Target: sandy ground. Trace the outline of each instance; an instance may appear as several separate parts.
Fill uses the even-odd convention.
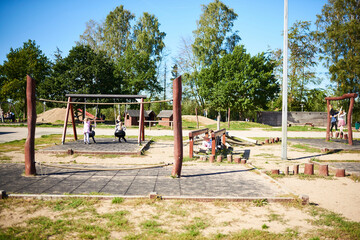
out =
[[[216,222],[216,227],[206,229],[208,234],[219,232],[226,233],[235,229],[248,228],[261,229],[261,225],[265,223],[270,226],[269,231],[274,232],[281,232],[287,228],[298,229],[305,231],[316,228],[306,220],[312,217],[308,213],[296,208],[274,203],[261,208],[247,205],[232,204],[230,209],[214,203],[196,203],[194,209],[185,209],[190,214],[189,218],[198,216],[217,216],[210,220]],[[352,221],[360,222],[360,182],[349,178],[323,177],[304,179],[293,175],[276,179],[281,185],[297,195],[308,195],[311,203],[339,214]],[[294,164],[300,164],[300,172],[303,172],[304,164],[313,158],[321,160],[340,160],[345,162],[351,160],[360,161],[360,153],[340,153],[325,155],[296,148],[290,145],[288,149],[288,158],[293,160],[281,160],[281,144],[272,144],[273,145],[235,147],[235,150],[242,152],[247,155],[251,164],[262,171],[269,171],[273,169],[283,170],[288,166],[291,171]],[[105,158],[97,156],[65,155],[53,155],[36,153],[36,162],[57,162],[68,163],[73,162],[90,164],[113,165],[137,164],[141,165],[167,163],[173,163],[173,142],[154,142],[143,156],[126,156],[110,158]],[[130,208],[133,216],[132,221],[141,221],[144,217],[154,214],[155,209],[145,204],[140,206]],[[15,211],[10,209],[8,213],[3,211],[2,216],[9,216],[6,221],[0,221],[2,227],[10,226],[11,223],[24,221],[26,217],[21,211]],[[234,133],[248,137],[280,137],[281,132],[268,132],[260,130],[251,130]],[[294,137],[319,137],[325,133],[299,132],[288,132]],[[2,153],[11,156],[13,162],[24,162],[24,153]],[[104,201],[97,211],[102,212],[111,211],[114,207],[110,201]],[[200,165],[204,167],[209,166],[208,162],[193,161],[184,163],[184,165]],[[269,221],[269,216],[276,214],[281,217],[282,221]],[[189,146],[184,144],[184,156],[188,156]],[[54,213],[43,211],[42,215],[52,215]],[[160,202],[164,208],[169,207],[164,203]],[[359,138],[358,131],[354,137]],[[165,216],[164,221],[168,220]]]
[[[351,220],[360,222],[360,182],[356,182],[348,178],[335,178],[337,177],[325,178],[301,179],[296,176],[290,176],[276,180],[283,186],[295,194],[300,195],[308,195],[311,203],[315,204],[332,211],[338,213]],[[40,153],[36,153],[36,161],[45,163],[53,162],[70,163],[76,161],[76,163],[110,165],[116,165],[137,164],[141,165],[165,163],[173,163],[173,143],[164,141],[153,143],[143,156],[124,156],[113,158],[105,158],[97,156],[67,155],[52,155]],[[277,169],[284,170],[288,165],[291,172],[293,164],[300,164],[300,172],[303,172],[303,167],[314,155],[314,153],[309,153],[305,151],[290,147],[288,150],[288,156],[297,160],[281,160],[281,144],[269,145],[245,147],[238,147],[234,149],[248,154],[250,163],[262,171],[269,171],[272,169]],[[338,153],[336,154],[326,155],[318,157],[319,159],[334,160],[360,160],[359,153]],[[7,153],[12,156],[14,162],[22,162],[24,158],[23,153],[13,153]],[[184,162],[184,165],[201,165],[202,168],[208,166],[209,162],[194,161],[189,162]],[[184,149],[184,156],[188,156],[188,151],[189,147],[185,144]]]

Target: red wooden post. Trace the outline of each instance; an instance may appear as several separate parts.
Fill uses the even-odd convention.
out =
[[[190,132],[189,134],[189,157],[192,158],[193,156],[193,148],[194,140]]]
[[[226,140],[226,132],[224,132],[222,138],[222,142],[225,148],[226,148],[226,144],[225,146]]]
[[[216,142],[214,133],[211,134],[212,144],[212,154],[215,155],[216,153]]]
[[[144,103],[143,105],[144,100],[142,97],[141,100],[140,110],[142,113],[141,123],[142,135],[141,134],[142,138],[142,139],[140,140],[145,141],[145,126],[144,128],[145,122],[144,106]]]
[[[304,174],[309,175],[314,175],[314,164],[312,163],[305,163],[305,165]]]
[[[319,175],[322,176],[326,176],[330,175],[328,173],[328,165],[319,165]]]
[[[138,144],[141,145],[141,141],[143,140],[143,129],[144,125],[143,124],[144,111],[143,104],[143,98],[141,98],[140,110],[139,121],[139,129],[138,140]]]
[[[350,99],[350,103],[349,110],[347,118],[348,126],[348,143],[349,145],[353,145],[353,138],[351,122],[353,108],[354,106],[354,97],[351,97]]]
[[[182,164],[183,158],[183,151],[182,128],[181,109],[182,87],[181,76],[179,76],[179,77],[173,80],[173,124],[174,130],[173,128],[174,134],[174,165],[172,171],[172,176],[176,177],[180,177],[181,175]]]
[[[64,123],[64,126],[62,138],[62,144],[64,144],[65,140],[66,133],[67,129],[68,116],[69,116],[71,97],[68,97],[68,101],[66,111]],[[83,117],[84,115],[86,113],[83,113]],[[83,118],[84,120],[84,117]]]
[[[72,123],[74,138],[74,139],[76,142],[78,138],[77,137],[76,126],[75,121],[73,107],[71,103],[70,105],[70,110]],[[95,120],[96,122],[96,119]]]
[[[28,135],[25,144],[25,175],[28,176],[35,175],[36,173],[35,160],[35,139],[36,117],[36,109],[35,86],[35,80],[27,74],[26,100],[27,98],[27,115]]]
[[[330,141],[330,123],[331,125],[330,120],[330,100],[327,100],[327,124],[326,137],[326,141]]]

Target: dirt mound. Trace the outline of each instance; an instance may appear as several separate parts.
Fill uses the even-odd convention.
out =
[[[37,123],[55,123],[56,121],[60,121],[64,122],[65,118],[66,110],[66,108],[55,108],[50,110],[49,110],[37,115]],[[71,123],[71,118],[69,115],[69,120]]]
[[[205,117],[203,116],[198,116],[199,122],[199,124],[203,125],[207,125],[216,124],[216,121]],[[196,122],[196,116],[192,115],[184,115],[183,114],[182,119],[185,120],[192,122]]]

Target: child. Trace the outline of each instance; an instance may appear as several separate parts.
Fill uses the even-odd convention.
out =
[[[90,144],[89,139],[90,128],[91,122],[89,118],[85,118],[84,121],[84,131],[83,129],[84,137],[84,144]]]
[[[119,138],[119,142],[121,142],[121,138],[126,142],[127,142],[125,138],[126,135],[125,130],[126,132],[126,127],[122,125],[122,122],[120,121],[120,117],[119,115],[116,121],[115,133],[115,137],[118,137]]]
[[[343,134],[343,129],[346,123],[345,122],[346,113],[342,108],[341,106],[340,113],[338,115],[338,126],[340,129],[340,136],[344,135]]]
[[[96,145],[96,142],[94,138],[95,134],[95,130],[94,132],[93,127],[90,123],[90,129],[89,138],[90,136],[93,140]]]
[[[201,151],[207,152],[212,148],[211,143],[211,141],[209,137],[204,137],[203,139],[202,146],[200,147],[200,151],[203,150]]]
[[[330,106],[331,110],[330,111],[331,119],[331,123],[330,134],[332,138],[333,136],[332,132],[333,128],[334,127],[335,127],[335,131],[337,134],[337,116],[339,112],[334,109],[333,108],[331,104]]]

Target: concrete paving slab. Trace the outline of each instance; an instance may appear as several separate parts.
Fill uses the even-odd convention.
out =
[[[202,167],[194,166],[183,166],[184,175],[180,178],[170,178],[171,167],[144,169],[125,171],[84,171],[63,169],[59,170],[54,167],[46,167],[47,174],[39,175],[32,177],[25,177],[18,173],[24,168],[23,164],[7,164],[5,163],[0,165],[0,189],[4,190],[8,193],[41,194],[62,194],[66,193],[75,194],[89,194],[95,192],[114,195],[124,196],[139,196],[146,197],[152,192],[156,192],[160,195],[174,197],[226,197],[249,198],[253,197],[272,198],[289,194],[289,192],[277,185],[270,182],[270,180],[259,174],[253,172],[241,165],[213,166]],[[92,166],[80,165],[85,168],[91,168]]]
[[[63,144],[57,144],[47,148],[39,150],[39,152],[46,153],[56,153],[65,154],[69,152],[81,154],[107,154],[130,155],[140,155],[143,150],[150,142],[148,141],[143,141],[141,145],[138,144],[137,139],[128,139],[127,142],[121,142],[116,141],[112,138],[100,138],[96,140],[96,144],[90,141],[91,144],[84,144],[84,140],[70,141],[66,142]]]

